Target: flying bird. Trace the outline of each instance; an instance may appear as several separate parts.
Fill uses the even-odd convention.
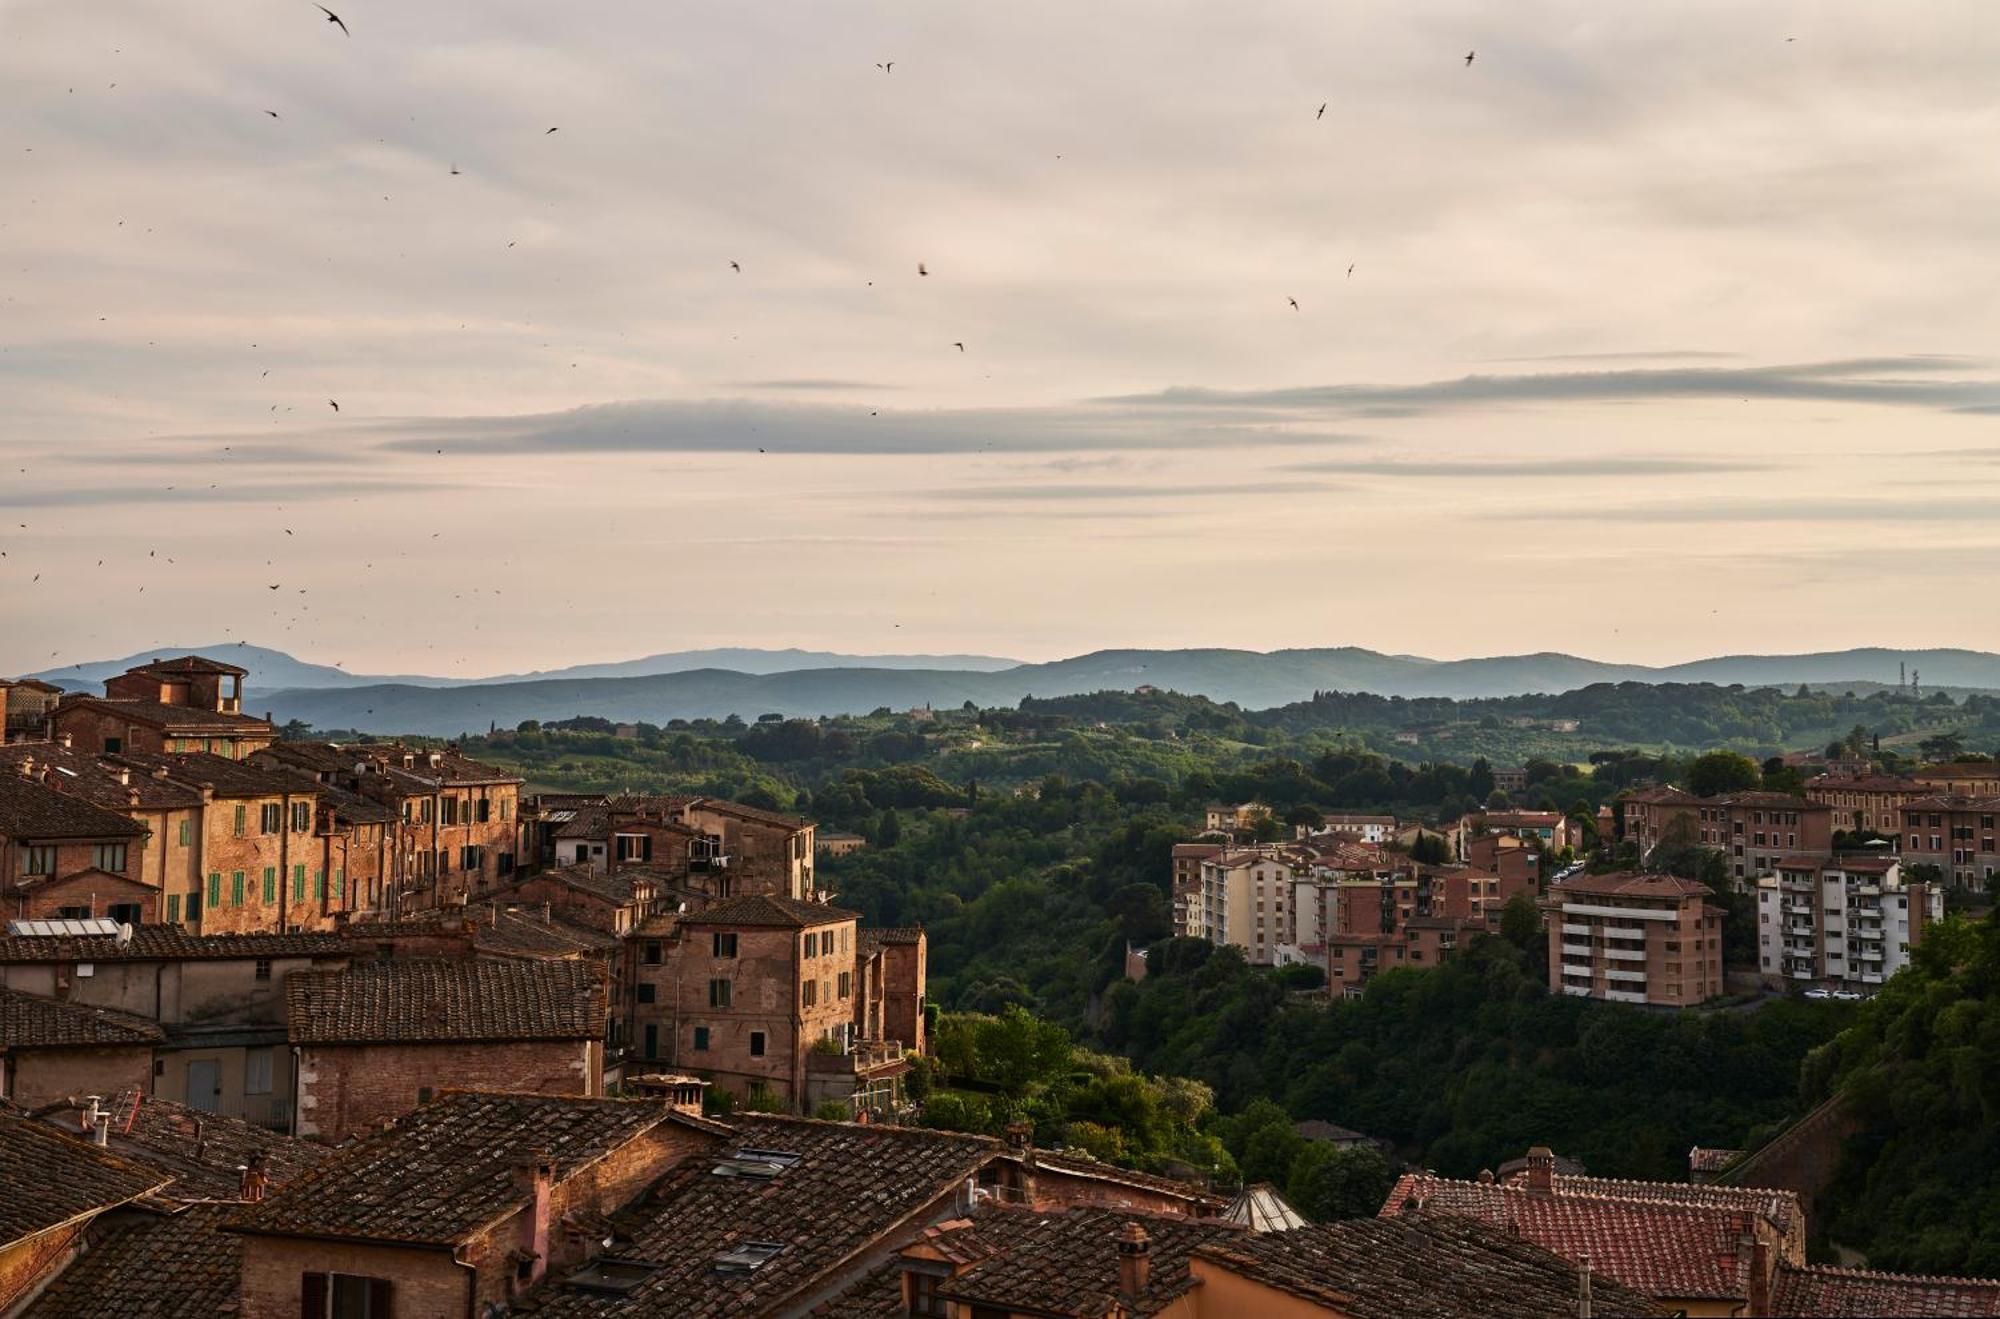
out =
[[[341,18],[331,10],[322,5],[315,4],[327,17],[328,22],[338,26],[344,34],[351,37],[351,33],[346,27]]]
[[[961,353],[965,352],[965,347],[964,343],[955,341],[954,345]]]
[[[1476,51],[1469,51],[1464,57],[1464,62],[1467,67],[1471,66],[1475,59]]]
[[[1350,263],[1346,273],[1348,278],[1350,278],[1355,268],[1355,263]]]
[[[928,271],[926,265],[922,262],[919,261],[917,269],[920,276],[928,276]]]
[[[1327,103],[1322,103],[1316,115],[1316,121],[1322,119],[1327,108]]]
[[[559,131],[559,126],[553,127],[546,130],[545,135],[553,134],[554,132]]]
[[[876,65],[877,68],[881,69],[886,73],[892,72],[893,68],[893,60],[885,63],[879,62]]]
[[[281,117],[278,111],[268,109],[263,112],[274,119],[280,119]]]
[[[340,408],[336,400],[329,399],[328,401],[330,406],[335,412],[339,412]]]
[[[1288,302],[1291,308],[1295,310],[1299,310],[1299,304],[1295,298],[1288,297]]]
[[[449,169],[449,173],[454,176],[459,175],[462,173],[456,166],[454,161]]]
[[[729,264],[732,271],[740,273],[741,268],[739,263],[733,260]]]

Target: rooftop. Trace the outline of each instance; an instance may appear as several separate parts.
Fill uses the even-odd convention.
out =
[[[115,1155],[174,1179],[163,1195],[177,1200],[224,1200],[236,1198],[241,1188],[240,1171],[254,1153],[264,1156],[267,1187],[277,1189],[326,1159],[332,1152],[321,1145],[288,1137],[241,1119],[200,1111],[172,1101],[128,1095],[108,1101],[112,1112],[108,1148]],[[37,1112],[42,1120],[81,1138],[81,1110],[68,1104]]]
[[[80,1319],[84,1316],[115,1315],[146,1319],[207,1319],[236,1312],[241,1268],[241,1238],[220,1230],[234,1206],[229,1204],[188,1204],[173,1212],[138,1210],[119,1214],[99,1241],[72,1263],[21,1315],[21,1319]]]
[[[1885,1315],[1921,1316],[1925,1319],[1952,1319],[2000,1316],[2000,1280],[1893,1274],[1822,1266],[1779,1268],[1773,1291],[1774,1311],[1798,1319],[1833,1319]]]
[[[204,657],[191,654],[167,660],[155,659],[146,664],[127,670],[127,673],[157,674],[165,676],[183,677],[197,674],[206,675],[248,677],[248,670]]]
[[[0,1249],[76,1220],[128,1202],[161,1188],[169,1179],[113,1155],[95,1145],[58,1132],[46,1124],[0,1110],[0,1168],[7,1169],[8,1193],[0,1196]]]
[[[52,773],[54,787],[108,810],[124,813],[133,809],[162,809],[189,808],[200,804],[199,790],[145,773],[126,771],[126,782],[120,782],[121,767],[105,763],[100,756],[55,743],[12,743],[0,748],[0,773],[31,763],[38,778]]]
[[[147,1019],[0,987],[0,1055],[30,1049],[150,1045],[165,1038],[158,1024]]]
[[[17,772],[0,772],[0,835],[14,840],[121,838],[145,837],[149,830],[126,815],[93,804],[81,796],[28,780]]]
[[[700,1319],[704,1316],[797,1313],[786,1302],[808,1288],[825,1285],[829,1274],[857,1262],[881,1238],[952,1195],[1002,1147],[988,1138],[921,1129],[756,1115],[737,1122],[733,1147],[784,1154],[789,1161],[772,1176],[718,1175],[718,1169],[735,1163],[726,1156],[692,1157],[661,1181],[644,1202],[617,1218],[622,1239],[613,1250],[618,1257],[652,1266],[653,1274],[630,1293],[617,1298],[560,1285],[542,1301],[542,1312],[558,1316],[608,1314]],[[767,1259],[742,1272],[721,1272],[717,1266],[724,1253],[762,1243],[778,1248]]]
[[[571,961],[469,959],[447,960],[394,960],[356,963],[345,970],[294,971],[285,981],[288,1037],[293,1044],[410,1043],[480,1040],[597,1039],[605,1034],[606,994],[595,967]]]
[[[746,821],[780,827],[793,831],[803,830],[813,827],[812,822],[795,816],[718,798],[703,797],[693,800],[686,808],[692,811],[707,811],[730,816]]]
[[[0,963],[307,958],[336,958],[346,956],[349,949],[338,934],[324,933],[197,935],[180,925],[134,925],[130,940],[122,943],[114,936],[32,935],[0,935]]]
[[[207,752],[162,754],[127,752],[105,757],[109,763],[128,766],[140,773],[160,773],[173,782],[211,788],[217,798],[250,798],[281,794],[314,795],[321,789],[318,782],[268,766],[263,762],[234,760]]]
[[[230,734],[272,732],[272,725],[264,719],[200,708],[93,696],[79,696],[66,703],[63,708],[88,704],[113,712],[134,723],[148,724],[178,733],[215,732]]]
[[[1594,896],[1680,899],[1686,897],[1712,897],[1713,890],[1695,881],[1669,875],[1622,872],[1602,875],[1580,874],[1550,886],[1548,893],[1557,898],[1571,894]]]
[[[553,1162],[556,1182],[566,1180],[660,1123],[672,1121],[720,1131],[715,1124],[682,1115],[657,1100],[624,1100],[449,1091],[382,1130],[348,1146],[261,1203],[244,1208],[231,1222],[237,1230],[276,1235],[325,1236],[398,1243],[450,1246],[528,1203],[515,1170],[530,1158],[546,1156]]]
[[[824,904],[767,894],[748,894],[728,898],[710,905],[703,910],[680,917],[681,923],[687,925],[730,925],[805,928],[859,919],[858,913]]]
[[[1157,1314],[1194,1285],[1187,1263],[1190,1253],[1201,1247],[1235,1245],[1258,1236],[1247,1228],[1213,1219],[1091,1208],[1052,1212],[996,1204],[981,1207],[970,1216],[932,1229],[919,1240],[952,1258],[970,1261],[969,1266],[939,1287],[940,1294],[966,1303],[998,1309],[1090,1317],[1115,1314],[1120,1304],[1118,1238],[1136,1224],[1148,1237],[1149,1278],[1144,1292],[1123,1301],[1130,1314]]]

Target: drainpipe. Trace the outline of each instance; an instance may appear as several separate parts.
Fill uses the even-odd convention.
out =
[[[298,1134],[301,1093],[301,1070],[302,1050],[300,1046],[292,1046],[290,1051],[292,1059],[291,1099],[287,1135],[296,1138]]]
[[[477,1310],[477,1297],[478,1275],[476,1266],[462,1257],[460,1253],[465,1247],[459,1246],[452,1249],[451,1256],[453,1263],[464,1270],[465,1286],[465,1296],[464,1315],[465,1319],[478,1319]]]

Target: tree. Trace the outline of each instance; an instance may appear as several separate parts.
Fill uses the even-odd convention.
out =
[[[1471,767],[1467,783],[1467,792],[1484,802],[1495,791],[1495,782],[1491,767],[1488,761],[1482,757],[1475,760]]]
[[[1372,1217],[1378,1212],[1395,1181],[1394,1170],[1379,1149],[1371,1144],[1339,1149],[1326,1142],[1315,1142],[1293,1162],[1285,1187],[1286,1196],[1300,1212],[1317,1223],[1342,1219]]]
[[[1499,931],[1502,937],[1525,953],[1530,953],[1543,944],[1542,914],[1531,895],[1521,891],[1509,898],[1502,908]]]
[[[1919,752],[1929,762],[1936,763],[1949,761],[1964,750],[1963,738],[1955,733],[1941,733],[1923,739],[1919,744]]]
[[[1416,862],[1429,865],[1444,865],[1450,860],[1449,849],[1445,840],[1441,835],[1431,834],[1420,830],[1410,847],[1410,857]]]
[[[1708,797],[1727,793],[1757,790],[1764,779],[1758,764],[1740,753],[1716,750],[1697,757],[1687,769],[1688,791],[1697,796]]]

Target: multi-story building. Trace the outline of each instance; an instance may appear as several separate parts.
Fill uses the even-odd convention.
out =
[[[276,730],[269,721],[242,714],[242,681],[247,671],[195,655],[141,666],[106,681],[106,696],[66,696],[47,718],[50,735],[70,734],[79,749],[109,753],[206,752],[237,760],[273,742]]]
[[[1935,794],[1986,796],[2000,796],[2000,762],[1947,763],[1923,768],[1912,773],[1913,780]]]
[[[1825,803],[1781,793],[1753,791],[1698,798],[1670,786],[1634,794],[1624,799],[1624,837],[1638,845],[1641,862],[1648,862],[1657,848],[1666,842],[1703,847],[1723,853],[1729,874],[1739,880],[1754,879],[1785,859],[1803,856],[1831,857],[1834,808]]]
[[[1184,908],[1177,911],[1179,935],[1238,947],[1253,965],[1273,965],[1282,962],[1281,948],[1298,946],[1294,910],[1296,880],[1305,860],[1276,847],[1229,849],[1201,861],[1199,879]]]
[[[10,918],[85,918],[104,915],[132,925],[156,919],[158,890],[146,882],[144,860],[147,828],[130,817],[42,783],[37,776],[0,766],[0,914]]]
[[[807,901],[817,894],[815,874],[816,826],[808,820],[716,798],[681,795],[602,795],[550,794],[532,799],[523,824],[524,851],[548,864],[587,864],[604,873],[632,866],[679,870],[691,885],[723,897],[763,892]]]
[[[1393,815],[1331,814],[1324,816],[1317,830],[1300,825],[1298,832],[1302,842],[1325,836],[1336,836],[1376,845],[1391,841],[1396,835],[1398,822]]]
[[[1902,859],[1905,865],[1926,864],[1938,867],[1953,888],[1981,888],[2000,873],[2000,849],[1996,849],[1996,817],[2000,817],[2000,795],[1975,796],[1954,794],[1918,797],[1905,803],[1901,812]]]
[[[1548,852],[1558,852],[1573,845],[1570,823],[1561,812],[1553,811],[1489,811],[1470,817],[1465,823],[1464,837],[1471,838],[1484,834],[1503,834],[1540,846]]]
[[[1927,925],[1944,919],[1943,891],[1939,886],[1904,881],[1899,861],[1888,856],[1826,860],[1807,858],[1784,862],[1758,881],[1759,969],[1769,985],[1809,982],[1865,991],[1881,984],[1907,964]]]
[[[1894,839],[1900,832],[1903,806],[1920,797],[1934,795],[1935,790],[1910,779],[1878,774],[1847,776],[1828,773],[1813,778],[1806,785],[1807,800],[1832,808],[1832,829],[1841,832],[1869,831]]]
[[[1230,834],[1253,831],[1262,820],[1269,818],[1271,810],[1263,804],[1254,802],[1236,804],[1210,803],[1204,807],[1204,832]]]
[[[45,741],[48,737],[48,717],[60,701],[64,689],[39,680],[25,678],[14,680],[0,679],[0,744],[19,741]]]
[[[1173,844],[1171,855],[1171,886],[1174,927],[1177,933],[1185,933],[1189,927],[1189,910],[1191,906],[1199,907],[1202,899],[1202,864],[1225,851],[1225,845],[1220,843],[1193,842]]]
[[[1579,875],[1550,888],[1547,895],[1550,989],[1571,995],[1676,1007],[1694,1006],[1723,992],[1721,909],[1706,903],[1713,891],[1703,885],[1668,874]]]

